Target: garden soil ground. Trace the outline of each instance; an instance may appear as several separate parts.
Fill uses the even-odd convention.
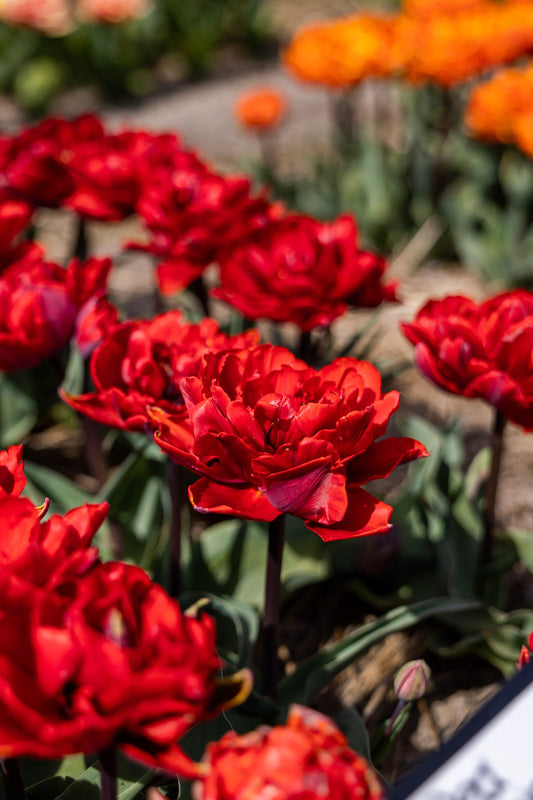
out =
[[[266,84],[280,88],[288,95],[292,111],[279,133],[278,153],[287,170],[303,170],[307,161],[332,146],[328,99],[324,91],[295,83],[273,61],[259,66],[223,59],[214,78],[200,83],[180,85],[133,106],[103,109],[110,123],[179,131],[187,145],[196,149],[220,168],[238,170],[258,156],[257,141],[239,129],[232,114],[233,105],[243,90]],[[398,323],[410,319],[428,297],[462,293],[481,299],[488,291],[473,274],[460,266],[423,263],[434,236],[430,225],[391,258],[391,276],[401,279],[401,303],[383,309],[378,322],[380,335],[374,356],[401,363],[412,360],[411,346],[398,334]],[[432,691],[413,719],[408,733],[392,754],[386,767],[390,775],[396,774],[421,753],[439,745],[495,690],[499,674],[481,663],[453,662],[437,666]],[[391,684],[393,672],[407,660],[423,654],[424,643],[418,636],[398,634],[390,637],[343,673],[320,702],[327,711],[340,704],[355,704],[371,725],[382,719],[392,706]],[[325,599],[306,592],[285,621],[281,656],[287,666],[343,634],[367,618],[368,610],[333,586]],[[492,414],[481,402],[462,400],[437,390],[410,368],[399,377],[403,409],[417,411],[439,425],[459,416],[473,451],[487,443]],[[502,483],[497,515],[501,523],[533,530],[533,499],[529,477],[533,472],[533,438],[512,428],[506,432],[506,447],[502,468]],[[144,256],[130,255],[136,264],[137,281],[131,286],[131,273],[117,265],[112,285],[116,298],[128,307],[130,314],[149,315],[155,311],[150,290],[152,266]],[[281,36],[285,38],[302,19],[313,20],[323,12],[323,3],[306,0],[269,0]],[[112,229],[93,224],[90,233],[95,252],[105,254],[117,252],[121,242],[137,233],[129,222]],[[42,215],[45,242],[51,255],[60,257],[69,250],[69,219]],[[335,324],[335,335],[340,342],[357,329],[364,315],[352,313]],[[33,440],[33,447],[59,450],[67,445],[59,431]],[[332,1],[327,8],[332,14],[354,10],[354,2]],[[5,102],[0,109],[7,123],[17,123],[17,112]],[[77,102],[82,110],[87,97],[76,95],[66,100],[70,112]]]

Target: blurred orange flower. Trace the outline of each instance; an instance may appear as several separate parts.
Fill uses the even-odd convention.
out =
[[[412,17],[425,18],[448,15],[487,6],[490,0],[404,0],[403,5],[403,10],[405,14]]]
[[[67,0],[0,0],[0,20],[10,25],[18,25],[31,28],[50,36],[62,36],[73,30],[76,26],[71,10],[71,3]]]
[[[97,23],[118,24],[132,19],[136,19],[143,16],[149,12],[152,7],[151,0],[78,0],[76,8],[77,14],[84,22]]]
[[[516,145],[528,155],[533,157],[533,63],[523,68],[511,68],[500,71],[490,80],[476,87],[470,96],[465,112],[465,121],[471,134],[475,137],[482,140]]]
[[[297,32],[283,55],[283,60],[288,69],[301,80],[326,84],[331,87],[346,88],[357,84],[368,76],[383,77],[390,75],[390,65],[388,60],[394,15],[358,14],[330,22],[321,23],[304,28]]]
[[[431,82],[447,87],[466,80],[496,66],[508,63],[528,53],[533,46],[533,2],[529,0],[509,0],[502,2],[484,0],[456,0],[451,4],[456,7],[454,11],[440,14],[400,14],[395,27],[392,58],[398,71],[409,81],[416,83]],[[423,0],[411,0],[417,6],[423,7]],[[445,1],[438,6],[449,5],[451,0]],[[462,1],[465,6],[462,10],[458,7]]]
[[[284,63],[297,78],[331,87],[350,88],[367,77],[383,77],[397,75],[414,84],[430,82],[447,87],[466,80],[494,67],[511,62],[533,51],[533,0],[405,0],[402,12],[395,15],[360,14],[312,25],[297,32],[283,55]]]
[[[264,87],[244,94],[238,99],[235,108],[235,113],[238,120],[244,127],[260,131],[265,131],[277,125],[286,113],[288,105],[286,97],[278,90]]]

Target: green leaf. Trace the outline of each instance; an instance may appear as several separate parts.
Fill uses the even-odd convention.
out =
[[[118,778],[117,785],[117,800],[132,800],[142,791],[153,775],[154,771],[133,762],[118,754],[117,761]],[[90,766],[59,795],[56,800],[100,800],[100,776],[99,761]]]
[[[45,496],[49,498],[52,512],[64,513],[85,503],[91,503],[98,502],[95,496],[86,491],[53,469],[24,460],[24,472],[28,482],[27,492],[33,501],[40,504]]]
[[[381,641],[390,634],[412,627],[422,621],[443,614],[459,614],[481,607],[478,601],[467,599],[442,597],[419,602],[409,606],[402,606],[391,611],[374,621],[362,626],[338,643],[323,650],[300,664],[294,672],[282,681],[279,694],[281,702],[298,702],[304,704],[309,703],[314,695],[328,684],[334,677],[373,645]]]
[[[347,738],[350,747],[358,753],[364,756],[369,762],[371,761],[370,744],[368,732],[362,717],[353,706],[346,706],[332,715],[332,718]]]
[[[32,429],[36,423],[38,414],[37,403],[29,391],[29,387],[22,386],[10,376],[0,373],[0,447],[5,448],[11,445],[19,443]]]
[[[230,597],[223,597],[198,591],[196,592],[185,592],[180,595],[180,603],[183,608],[188,608],[204,598],[210,600],[205,609],[217,619],[217,650],[224,651],[224,655],[233,654],[232,663],[236,669],[251,666],[252,653],[259,631],[259,616],[257,610],[248,604]]]
[[[529,572],[533,574],[533,532],[516,528],[511,528],[504,531],[503,534],[511,540],[516,548],[520,561],[525,565]]]
[[[212,526],[204,531],[199,542],[195,544],[188,585],[202,585],[214,593],[231,596],[236,600],[245,602],[261,608],[263,601],[268,539],[267,527],[261,523],[238,520],[228,520]],[[324,545],[319,538],[308,530],[300,520],[288,516],[282,570],[282,586],[300,586],[305,582],[318,580],[326,576],[328,568]]]
[[[61,389],[68,394],[77,395],[83,393],[85,384],[86,365],[82,355],[78,348],[74,344],[71,347],[63,381],[61,385]]]

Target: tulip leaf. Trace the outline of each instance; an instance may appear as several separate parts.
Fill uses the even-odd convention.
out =
[[[189,608],[199,601],[201,602],[204,598],[209,601],[205,609],[217,619],[217,649],[227,658],[231,658],[233,666],[237,669],[251,666],[252,653],[259,631],[259,616],[257,611],[253,606],[230,597],[223,597],[199,591],[197,592],[185,592],[180,595],[180,604],[184,610]]]
[[[117,785],[117,800],[131,800],[141,792],[153,776],[154,771],[133,762],[118,754],[117,763],[118,778]],[[95,762],[84,770],[62,793],[56,796],[56,800],[100,800],[100,785],[101,779],[100,775],[99,762]]]
[[[10,375],[0,374],[0,447],[5,448],[11,445],[19,443],[33,428],[37,420],[38,410],[36,401],[32,395],[21,382],[16,380]]]
[[[362,717],[353,706],[346,706],[341,709],[332,715],[332,718],[345,735],[351,748],[363,756],[370,762],[371,758],[369,737],[368,732]]]
[[[362,626],[339,642],[323,650],[300,664],[293,673],[283,680],[280,687],[279,698],[282,703],[294,702],[309,703],[314,695],[323,688],[338,674],[373,645],[381,641],[390,634],[407,629],[427,619],[437,617],[442,614],[460,614],[480,607],[480,603],[473,599],[441,597],[427,600],[408,606],[400,606],[374,621]]]
[[[189,585],[202,585],[214,593],[227,595],[261,608],[263,601],[268,538],[267,527],[261,523],[238,520],[228,520],[214,525],[204,531],[199,542],[195,544]],[[325,548],[319,537],[310,532],[300,520],[288,517],[282,569],[282,582],[285,588],[295,588],[306,582],[318,580],[326,576],[328,567],[324,552]]]
[[[533,532],[515,528],[512,528],[505,530],[504,534],[511,540],[515,547],[520,560],[525,566],[529,572],[533,574]]]
[[[86,365],[80,350],[73,344],[71,347],[63,381],[60,388],[69,395],[77,395],[83,393],[85,385]]]
[[[26,797],[30,800],[54,800],[63,794],[69,786],[73,783],[75,779],[65,776],[54,776],[38,782],[26,788],[25,791]]]
[[[88,503],[98,503],[100,500],[60,474],[48,468],[25,460],[24,465],[24,471],[27,481],[25,492],[36,505],[41,505],[46,497],[50,500],[50,512],[63,514],[72,509]],[[113,553],[112,540],[112,533],[108,522],[104,521],[94,538],[94,544],[99,548],[102,558],[106,559],[111,558]]]
[[[46,496],[49,500],[51,509],[54,513],[64,513],[85,503],[91,503],[98,502],[92,494],[88,492],[53,469],[25,460],[24,465],[24,473],[28,481],[27,492],[33,501],[40,504]]]

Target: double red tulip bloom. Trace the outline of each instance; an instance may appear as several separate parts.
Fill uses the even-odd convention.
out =
[[[286,724],[271,728],[264,726],[250,733],[238,735],[234,732],[227,733],[219,741],[208,745],[204,759],[207,769],[205,780],[194,785],[194,800],[248,800],[252,798],[271,798],[275,800],[344,800],[382,800],[385,796],[379,779],[365,759],[349,748],[345,737],[328,717],[304,707],[292,705]]]
[[[413,322],[402,326],[406,336],[415,346],[415,361],[420,370],[439,387],[455,394],[483,399],[500,411],[507,419],[527,430],[533,430],[533,294],[524,290],[516,290],[495,296],[479,304],[464,296],[452,296],[439,300],[431,300],[420,310]]]
[[[212,293],[229,303],[249,319],[265,318],[277,322],[293,322],[306,332],[318,326],[327,326],[350,306],[372,307],[395,299],[395,283],[383,284],[382,277],[385,270],[385,260],[375,254],[360,249],[354,219],[345,215],[331,223],[324,223],[307,216],[293,214],[257,229],[220,256],[221,286]]]
[[[278,213],[276,207],[271,206],[263,195],[252,195],[250,181],[243,177],[226,177],[215,173],[202,164],[193,154],[189,154],[190,164],[182,164],[167,177],[146,187],[138,205],[138,212],[152,235],[149,244],[140,247],[159,259],[157,271],[159,285],[163,294],[171,294],[180,291],[197,279],[211,262],[217,260],[224,249],[238,241],[249,231],[262,226],[273,216]]]
[[[111,260],[93,258],[84,262],[74,259],[66,269],[54,263],[44,261],[40,248],[36,245],[23,243],[10,254],[11,259],[20,256],[0,270],[0,369],[7,372],[34,367],[64,347],[75,333],[86,354],[97,342],[102,330],[90,319],[85,319],[81,312],[88,312],[87,303],[103,295],[111,265]],[[116,320],[116,312],[105,300],[105,318],[108,325]]]
[[[198,619],[184,615],[176,603],[138,567],[115,562],[88,564],[73,556],[55,570],[40,591],[28,594],[21,609],[15,607],[21,593],[16,585],[6,592],[6,573],[0,569],[0,609],[9,621],[0,637],[0,755],[5,758],[21,754],[54,759],[74,752],[93,753],[115,745],[136,759],[192,778],[199,771],[175,742],[196,723],[245,698],[250,686],[238,676],[221,704],[219,690],[220,660],[215,649],[215,626],[207,614]],[[15,652],[9,642],[10,635],[20,645]]]
[[[202,476],[188,491],[192,503],[199,511],[224,513],[251,519],[271,521],[286,511],[305,520],[307,527],[327,541],[388,531],[391,508],[359,487],[371,480],[387,476],[398,465],[427,454],[424,446],[412,439],[390,437],[378,442],[399,402],[398,392],[382,393],[379,373],[371,364],[344,357],[318,371],[311,368],[283,348],[265,345],[243,350],[206,356],[202,377],[183,378],[179,384],[191,419],[175,418],[158,408],[150,412],[158,429],[154,438],[166,453]]]
[[[38,206],[63,207],[72,209],[83,218],[118,222],[134,212],[143,187],[153,181],[159,169],[166,173],[184,158],[180,140],[173,134],[152,134],[142,131],[107,132],[99,119],[94,115],[86,114],[71,120],[52,116],[12,137],[0,139],[0,163],[6,184],[19,198]]]
[[[219,330],[218,323],[206,317],[199,324],[185,323],[180,312],[172,311],[148,320],[134,321],[120,324],[94,352],[90,364],[91,377],[96,388],[94,392],[76,396],[62,394],[63,399],[76,410],[103,424],[129,431],[143,431],[151,424],[146,407],[155,405],[169,413],[187,415],[179,383],[182,377],[199,374],[206,353],[255,345],[259,335],[254,329],[231,338]]]
[[[41,509],[35,508],[29,499],[19,496],[25,484],[20,446],[0,453],[0,689],[0,759],[21,756],[60,758],[73,752],[91,753],[118,746],[126,753],[146,763],[192,777],[199,771],[175,742],[195,724],[244,699],[251,688],[247,671],[219,681],[221,663],[215,649],[215,624],[208,616],[197,618],[184,614],[176,603],[138,567],[115,562],[101,563],[91,541],[107,514],[108,504],[86,505],[43,522]]]

